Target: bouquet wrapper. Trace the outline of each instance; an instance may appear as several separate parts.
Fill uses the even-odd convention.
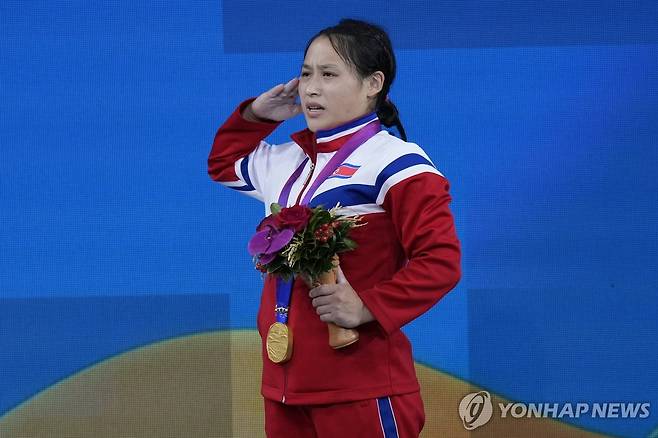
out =
[[[358,341],[359,337],[359,334],[357,330],[340,327],[333,323],[327,323],[329,332],[329,345],[334,349],[339,349],[350,345]],[[335,268],[328,272],[322,273],[318,279],[321,284],[336,284],[337,282],[336,269],[338,266],[339,261],[337,255],[333,261]]]

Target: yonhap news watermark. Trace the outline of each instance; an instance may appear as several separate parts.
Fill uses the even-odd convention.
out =
[[[651,407],[649,402],[637,402],[633,403],[619,402],[600,402],[552,403],[548,402],[530,403],[517,402],[509,403],[497,403],[497,411],[495,409],[488,391],[480,391],[468,394],[462,399],[459,405],[459,413],[465,428],[471,430],[484,425],[491,420],[495,411],[500,418],[551,418],[556,419],[579,418],[586,416],[594,418],[636,418],[640,419],[649,417]]]

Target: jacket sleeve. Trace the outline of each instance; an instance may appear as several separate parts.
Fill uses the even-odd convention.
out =
[[[280,123],[254,122],[247,120],[242,115],[242,111],[256,98],[251,98],[241,103],[238,107],[217,131],[208,159],[208,174],[214,180],[228,187],[256,198],[262,201],[262,184],[266,177],[266,157],[272,147],[262,140],[276,129]]]
[[[436,173],[425,172],[407,178],[393,185],[386,194],[382,205],[389,214],[408,261],[390,280],[381,282],[369,289],[359,292],[361,299],[386,332],[390,334],[430,309],[439,299],[456,286],[461,276],[460,260],[461,256],[460,243],[457,237],[452,214],[449,209],[451,198],[449,194],[449,182],[442,176]]]

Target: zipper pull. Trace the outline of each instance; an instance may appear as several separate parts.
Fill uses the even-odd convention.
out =
[[[315,167],[315,163],[311,161],[310,170],[299,194],[296,201],[296,204],[300,204],[299,203],[306,188],[309,183],[311,178],[313,175]]]

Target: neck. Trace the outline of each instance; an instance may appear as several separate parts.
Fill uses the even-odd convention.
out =
[[[316,133],[316,137],[318,142],[327,141],[338,136],[345,135],[347,131],[351,130],[378,118],[375,112],[370,112],[368,113],[332,128],[323,130],[318,130]]]
[[[314,161],[317,152],[323,153],[336,151],[354,134],[365,126],[372,123],[379,123],[377,115],[373,112],[350,121],[335,127],[329,130],[321,130],[315,133],[307,129],[293,133],[291,137],[306,153]]]

